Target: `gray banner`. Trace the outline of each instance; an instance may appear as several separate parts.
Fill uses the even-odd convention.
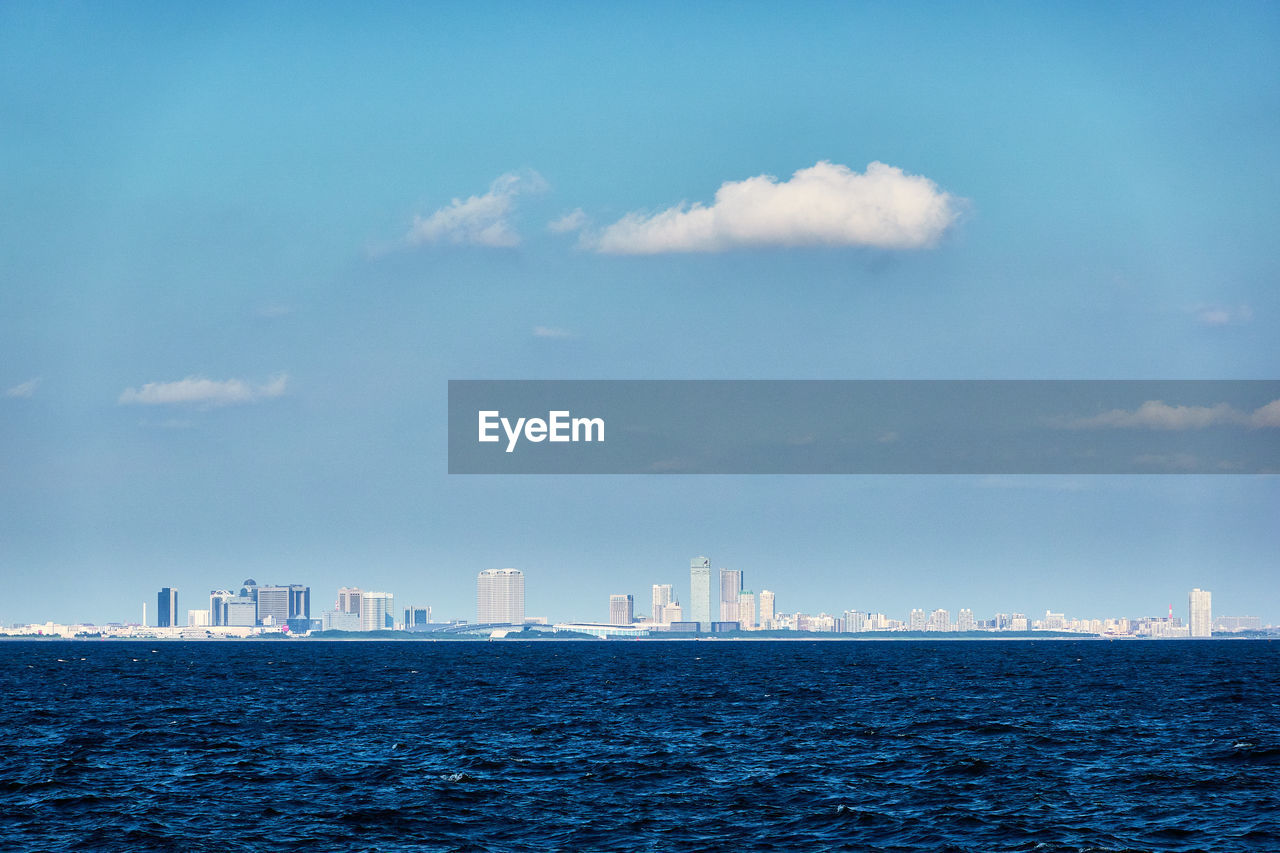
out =
[[[554,380],[453,380],[449,382],[449,472],[457,474],[1025,474],[1280,474],[1280,380],[1014,381]]]

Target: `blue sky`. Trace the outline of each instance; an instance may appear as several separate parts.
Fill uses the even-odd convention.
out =
[[[346,583],[394,592],[399,603],[433,604],[438,616],[473,617],[475,572],[508,565],[526,570],[531,614],[604,619],[608,595],[672,581],[686,597],[688,560],[699,553],[778,593],[781,610],[878,609],[900,618],[912,607],[1108,616],[1182,611],[1191,586],[1213,589],[1215,612],[1280,619],[1280,486],[1274,477],[448,477],[444,398],[448,378],[1275,378],[1280,357],[1277,233],[1280,229],[1280,11],[1272,4],[955,4],[705,4],[559,4],[190,6],[9,4],[0,9],[0,566],[8,585],[0,621],[130,619],[161,585],[179,586],[182,610],[242,578],[311,584],[321,604]],[[860,175],[877,161],[925,181],[952,217],[908,248],[862,231],[822,245],[722,232],[700,251],[601,252],[609,226],[695,203],[711,206],[721,185],[770,174],[779,186],[823,161]],[[584,228],[556,234],[547,225],[577,211]]]

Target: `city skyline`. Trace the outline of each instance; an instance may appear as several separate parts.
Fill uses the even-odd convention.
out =
[[[713,553],[758,592],[784,570],[796,601],[871,599],[893,614],[947,602],[989,614],[1012,602],[1030,612],[1090,612],[1100,600],[1133,614],[1196,587],[1215,590],[1215,605],[1279,621],[1280,476],[1170,474],[1189,460],[1159,452],[1159,430],[1130,432],[1150,476],[463,476],[447,474],[447,383],[467,379],[1024,379],[1274,379],[1280,364],[1280,203],[1276,200],[1280,16],[1273,3],[1173,4],[969,7],[834,5],[783,17],[756,6],[556,7],[525,16],[505,7],[380,6],[356,27],[334,7],[313,8],[301,39],[293,12],[212,4],[176,17],[152,7],[0,5],[4,172],[0,273],[0,569],[9,582],[0,620],[138,618],[140,590],[211,588],[206,578],[300,578],[326,591],[351,581],[466,618],[476,604],[457,571],[515,565],[540,579],[528,611],[571,618],[642,579],[677,554]],[[866,439],[929,446],[932,416]]]

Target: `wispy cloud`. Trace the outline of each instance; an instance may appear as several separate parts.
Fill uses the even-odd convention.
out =
[[[554,233],[567,233],[581,230],[589,223],[589,219],[580,207],[547,224],[548,230]]]
[[[543,326],[534,326],[531,333],[536,337],[540,338],[555,339],[563,339],[572,337],[572,333],[565,329],[557,327]]]
[[[5,396],[13,398],[31,398],[35,393],[42,380],[40,377],[36,377],[5,390]]]
[[[439,209],[427,216],[417,216],[404,240],[411,245],[434,244],[472,245],[486,247],[509,248],[519,245],[522,240],[508,220],[518,195],[544,191],[549,185],[537,172],[530,170],[523,172],[512,172],[500,176],[491,183],[488,192],[463,199],[454,198],[448,206]]]
[[[1194,311],[1197,321],[1204,325],[1216,327],[1245,324],[1253,320],[1253,310],[1247,305],[1230,306],[1216,305],[1197,307]]]
[[[1251,412],[1241,411],[1224,402],[1211,406],[1192,406],[1170,405],[1158,400],[1145,402],[1135,410],[1114,409],[1094,416],[1070,420],[1062,425],[1074,429],[1120,428],[1125,429],[1187,430],[1221,426],[1241,426],[1253,428],[1269,428],[1280,427],[1280,400],[1273,401]]]
[[[892,249],[918,249],[933,245],[959,218],[960,200],[943,191],[931,180],[876,161],[861,174],[844,165],[821,161],[783,181],[767,175],[723,183],[711,205],[685,203],[651,214],[631,213],[594,236],[584,236],[584,244],[602,253],[651,254],[678,252],[714,252],[753,247],[856,246]]]
[[[288,379],[287,374],[280,374],[261,384],[255,384],[238,379],[214,380],[192,376],[177,381],[147,383],[138,388],[129,388],[122,392],[118,399],[118,404],[161,405],[193,405],[211,407],[251,403],[281,396],[285,391]]]

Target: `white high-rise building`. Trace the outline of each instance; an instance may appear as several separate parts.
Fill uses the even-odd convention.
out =
[[[673,603],[673,584],[653,584],[652,589],[652,601],[651,620],[656,623],[666,623],[672,620],[665,613],[666,608]]]
[[[390,627],[387,623],[393,612],[393,594],[384,592],[363,592],[360,599],[360,622],[362,631],[369,631],[384,630]]]
[[[759,615],[760,625],[762,629],[769,630],[774,627],[775,619],[775,592],[768,590],[762,590],[759,597]]]
[[[738,610],[739,598],[743,584],[743,572],[735,570],[721,569],[719,573],[720,581],[720,621],[728,622],[739,621]]]
[[[479,573],[477,583],[477,623],[482,624],[523,624],[525,616],[525,590],[523,573],[519,569],[507,568],[505,569],[487,569]]]
[[[631,625],[634,621],[634,597],[630,594],[615,594],[610,596],[610,611],[609,624],[614,625]]]
[[[913,608],[910,614],[909,621],[909,630],[914,631],[925,631],[925,614],[922,608]]]
[[[965,608],[959,611],[955,628],[958,632],[969,632],[974,631],[976,626],[971,609]]]
[[[1189,633],[1191,637],[1207,638],[1212,636],[1212,619],[1211,592],[1195,588],[1189,593]]]
[[[691,590],[689,620],[697,622],[701,631],[710,631],[712,618],[712,589],[710,559],[700,556],[691,560],[690,577]]]
[[[211,615],[210,610],[188,610],[187,623],[188,627],[206,627],[211,625]]]
[[[949,632],[951,628],[950,614],[947,610],[939,608],[932,612],[926,630],[941,632]]]
[[[756,626],[756,598],[754,592],[749,590],[745,590],[739,593],[737,611],[738,621],[742,630],[754,630]]]

